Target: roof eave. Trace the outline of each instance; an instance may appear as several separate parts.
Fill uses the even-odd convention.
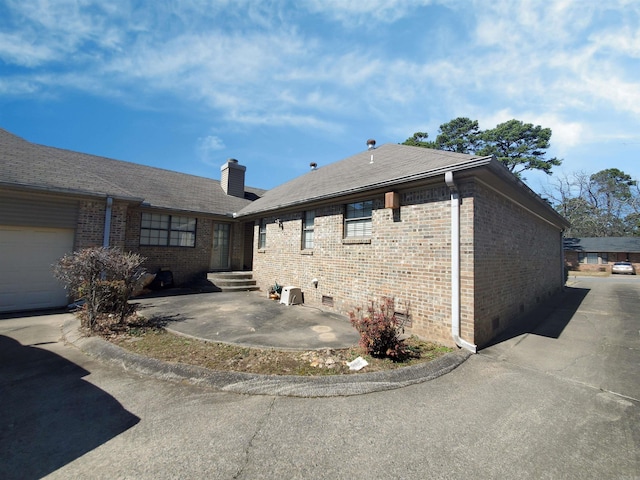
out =
[[[32,191],[40,193],[47,193],[61,195],[98,198],[105,198],[110,197],[116,200],[125,201],[133,203],[140,203],[144,202],[144,198],[105,192],[99,192],[77,189],[71,189],[49,186],[16,183],[0,182],[0,188],[4,188],[21,191]]]
[[[421,172],[417,174],[400,177],[370,184],[366,186],[334,192],[329,194],[306,198],[304,201],[297,201],[284,203],[261,210],[250,211],[243,214],[241,210],[236,213],[236,218],[249,217],[258,217],[263,214],[308,204],[322,202],[342,197],[350,196],[405,184],[417,182],[437,177],[449,171],[457,172],[482,167],[490,164],[493,159],[492,155],[484,157],[475,158],[467,162],[439,168],[425,172]]]

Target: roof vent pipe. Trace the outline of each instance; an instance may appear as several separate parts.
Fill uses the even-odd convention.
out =
[[[311,162],[310,165],[311,170],[316,170],[317,168],[317,163],[313,162]]]
[[[375,139],[369,139],[367,140],[367,144],[368,150],[370,150],[375,149],[376,141]]]

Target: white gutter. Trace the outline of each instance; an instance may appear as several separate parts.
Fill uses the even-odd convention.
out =
[[[103,242],[103,247],[109,247],[110,243],[110,239],[111,221],[112,212],[113,198],[109,196],[107,199],[105,215],[104,227]]]
[[[451,200],[451,308],[452,316],[451,321],[452,333],[452,338],[459,347],[467,349],[473,353],[477,353],[477,346],[460,338],[460,324],[461,322],[460,307],[460,205],[459,192],[453,178],[453,171],[447,171],[445,174],[445,181],[450,190]]]

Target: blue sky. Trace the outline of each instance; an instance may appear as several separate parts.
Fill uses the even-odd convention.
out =
[[[53,0],[0,0],[0,127],[34,142],[219,179],[219,167],[231,156],[247,166],[247,184],[267,189],[308,171],[310,161],[323,165],[365,150],[368,137],[382,143],[400,143],[417,131],[427,131],[434,139],[439,125],[461,115],[478,120],[483,130],[513,118],[553,129],[549,155],[565,159],[553,176],[617,167],[640,180],[640,0],[427,1],[395,0],[230,0],[130,1]],[[545,174],[525,174],[530,187],[540,192]]]

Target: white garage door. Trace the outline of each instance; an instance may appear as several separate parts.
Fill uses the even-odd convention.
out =
[[[67,304],[67,292],[53,276],[52,267],[63,255],[72,251],[74,239],[74,230],[68,229],[0,226],[0,312],[31,310],[63,306]]]

